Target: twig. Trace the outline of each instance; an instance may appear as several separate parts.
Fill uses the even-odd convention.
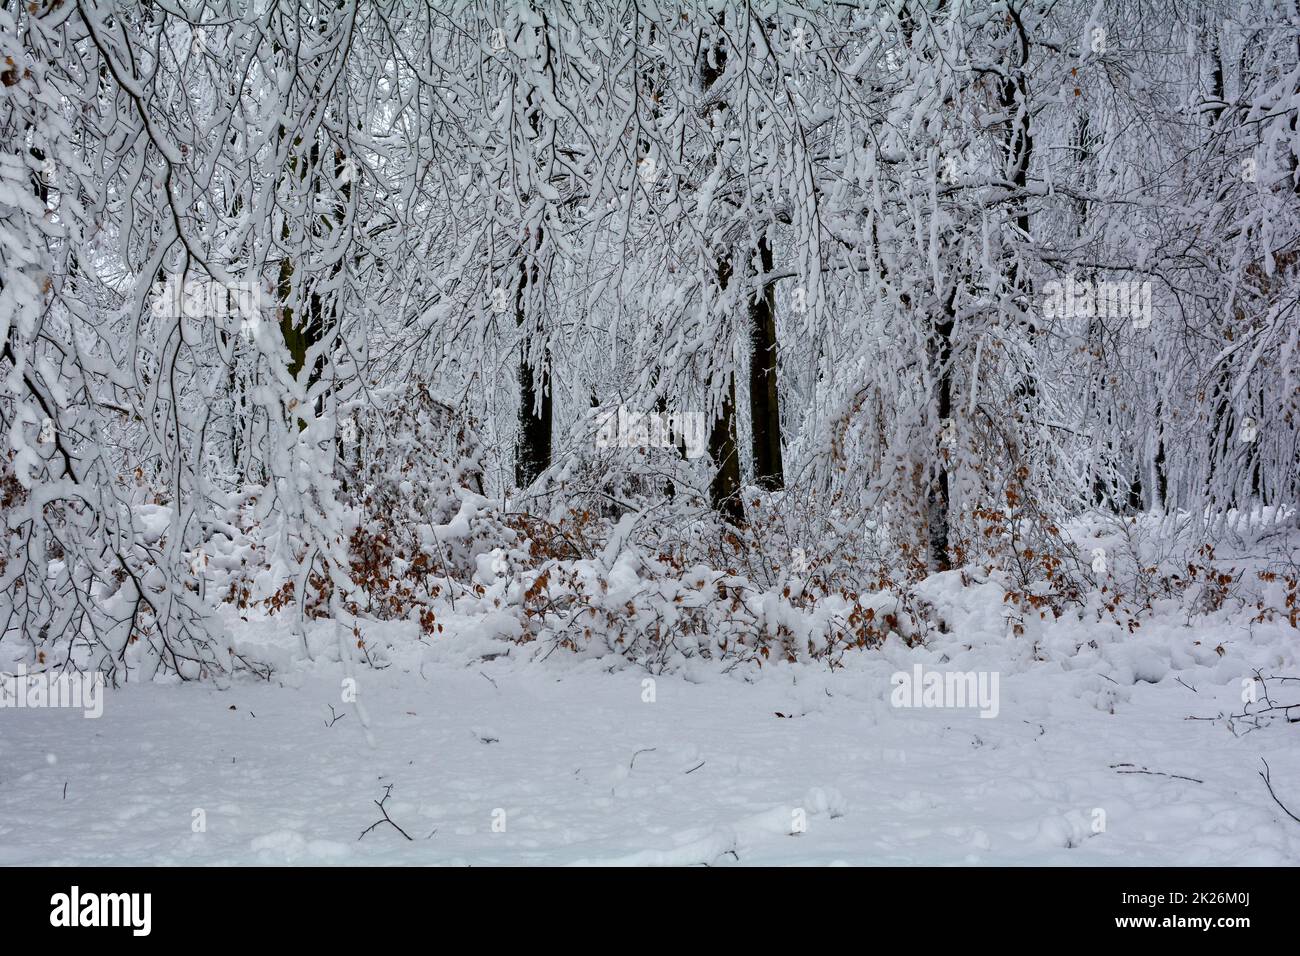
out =
[[[346,712],[339,714],[336,713],[332,705],[328,705],[331,712],[332,719],[324,721],[327,727],[331,727],[339,720],[348,715]]]
[[[738,862],[740,859],[738,853],[733,849],[729,849],[720,854],[718,858],[720,858],[729,854]],[[713,865],[706,861],[700,861],[699,865],[709,868]]]
[[[629,766],[629,770],[633,769],[634,767],[636,757],[640,754],[650,752],[654,752],[658,749],[653,747],[639,750],[633,753]]]
[[[383,823],[387,823],[393,827],[409,841],[413,842],[413,838],[390,818],[384,806],[384,804],[391,795],[393,784],[388,784],[385,789],[385,794],[383,798],[379,800],[373,801],[380,810],[382,814],[382,819],[377,821],[363,831],[358,838],[358,842],[367,834]]]
[[[1265,768],[1264,772],[1259,772],[1259,776],[1263,779],[1270,795],[1277,804],[1291,818],[1300,824],[1300,818],[1294,813],[1289,810],[1280,800],[1275,793],[1271,785],[1269,767],[1266,761],[1260,758]]]
[[[1136,768],[1135,765],[1127,763],[1116,764],[1110,765],[1111,769],[1116,769],[1117,772],[1123,774],[1138,774],[1155,775],[1184,780],[1201,784],[1205,782],[1202,780],[1182,775],[1168,773],[1157,771],[1153,771],[1146,768]],[[1122,768],[1133,768],[1131,769],[1120,769]]]
[[[693,773],[694,771],[699,769],[705,765],[705,761],[701,761],[698,765],[684,772],[687,774]]]
[[[485,674],[481,671],[479,671],[480,676],[489,681],[493,686],[499,690],[499,688],[496,683],[492,678]]]

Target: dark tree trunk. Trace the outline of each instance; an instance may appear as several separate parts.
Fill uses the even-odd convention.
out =
[[[720,414],[713,422],[709,438],[709,451],[717,471],[710,485],[710,499],[712,508],[730,523],[737,525],[743,524],[745,519],[740,492],[740,473],[735,420],[735,391],[734,378],[729,381]]]
[[[952,408],[952,334],[955,324],[955,316],[952,310],[953,297],[950,297],[941,320],[935,324],[930,343],[930,357],[937,380],[936,413],[940,427],[940,433],[934,453],[934,469],[927,495],[927,518],[931,566],[938,571],[947,570],[951,567],[950,544],[950,486],[948,468],[948,451],[942,445],[943,426],[950,420]]]
[[[739,525],[744,523],[743,503],[741,499],[740,466],[737,441],[735,387],[734,375],[728,372],[723,401],[718,416],[712,421],[709,438],[709,452],[716,470],[710,485],[710,502],[715,511],[732,524]],[[731,274],[730,260],[724,259],[718,265],[719,289],[726,290]]]
[[[1261,470],[1261,460],[1262,456],[1258,435],[1255,440],[1248,445],[1247,452],[1247,459],[1250,476],[1250,493],[1252,500],[1264,505],[1269,503],[1264,493]],[[1257,423],[1263,420],[1264,404],[1264,396],[1261,391],[1257,396],[1254,416]]]
[[[1231,467],[1233,433],[1236,429],[1236,420],[1230,403],[1231,381],[1229,372],[1226,367],[1221,370],[1214,389],[1215,400],[1210,433],[1211,437],[1206,488],[1207,497],[1213,497],[1213,486],[1216,476]],[[1226,478],[1230,485],[1227,499],[1217,503],[1223,507],[1232,508],[1237,507],[1236,485],[1232,475],[1228,474]]]
[[[1165,447],[1163,422],[1161,421],[1162,409],[1158,402],[1157,407],[1157,424],[1158,434],[1155,458],[1156,490],[1158,501],[1158,507],[1163,511],[1168,509],[1168,484],[1167,461]]]
[[[518,410],[519,437],[516,455],[515,479],[517,487],[523,489],[532,484],[550,465],[552,452],[552,394],[548,356],[543,356],[541,368],[536,368],[529,357],[529,337],[525,336],[520,348],[519,380],[520,398]],[[537,269],[526,260],[520,262],[515,304],[517,325],[522,327],[526,320],[526,302],[529,286],[537,281]],[[538,245],[542,242],[539,228]]]
[[[734,525],[744,524],[744,512],[741,497],[740,467],[737,442],[735,387],[734,375],[729,372],[724,387],[723,400],[718,415],[711,424],[709,439],[709,452],[716,470],[710,485],[710,504],[719,515]],[[722,40],[711,41],[702,37],[703,45],[699,59],[701,86],[706,92],[724,73],[728,48]],[[731,275],[732,267],[729,255],[720,251],[717,266],[717,276],[720,290],[726,291]],[[719,14],[714,20],[720,28],[725,14]],[[713,108],[720,111],[725,109],[725,103],[718,103]]]
[[[520,433],[516,459],[516,483],[519,488],[527,488],[550,465],[552,445],[552,395],[546,370],[542,371],[540,403],[538,399],[538,390],[534,382],[534,367],[526,358],[526,349],[519,368],[520,390],[519,421]]]
[[[777,368],[777,345],[774,284],[766,281],[757,296],[750,302],[749,313],[751,338],[750,385],[750,405],[752,428],[752,448],[755,483],[769,490],[777,490],[783,487],[782,439]],[[767,236],[762,236],[758,246],[760,268],[765,275],[773,270],[773,255]]]
[[[1143,511],[1143,498],[1144,490],[1140,470],[1135,463],[1133,474],[1129,483],[1128,496],[1128,508],[1130,512],[1137,513]]]
[[[290,357],[288,369],[292,376],[297,377],[305,367],[310,350],[322,341],[326,327],[326,308],[319,293],[313,291],[308,295],[304,314],[296,314],[289,304],[293,292],[294,262],[287,254],[281,261],[277,288],[280,305],[280,328],[282,337]],[[289,161],[289,174],[298,178],[315,177],[320,159],[319,143],[313,143],[310,149],[307,164],[300,169],[298,156]],[[309,373],[308,387],[319,381],[324,369],[323,355],[318,357]],[[282,236],[287,242],[291,234],[287,220],[282,231]],[[310,228],[313,232],[318,228],[312,219]]]

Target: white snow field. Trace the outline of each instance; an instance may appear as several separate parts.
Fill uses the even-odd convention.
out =
[[[0,709],[0,864],[505,864],[745,865],[800,864],[1294,865],[1300,861],[1300,824],[1288,818],[1258,775],[1266,759],[1274,791],[1293,811],[1300,807],[1300,730],[1278,719],[1188,720],[1243,713],[1243,680],[1260,669],[1273,704],[1300,701],[1300,668],[1296,632],[1282,623],[1248,625],[1239,617],[1205,618],[1193,630],[1171,614],[1129,636],[1112,626],[1060,621],[1037,638],[1006,636],[987,593],[949,591],[950,632],[914,649],[896,641],[846,657],[844,669],[782,664],[738,674],[704,661],[646,686],[647,672],[615,657],[581,659],[490,639],[453,620],[443,641],[422,644],[403,625],[367,633],[387,665],[378,670],[340,663],[331,626],[311,632],[312,662],[295,660],[300,643],[271,618],[239,624],[243,647],[283,659],[271,683],[246,678],[223,690],[209,684],[130,684],[108,694],[101,719],[70,709]],[[926,669],[998,672],[997,715],[983,719],[976,710],[892,707],[891,674]],[[347,673],[356,675],[357,704],[341,702]]]

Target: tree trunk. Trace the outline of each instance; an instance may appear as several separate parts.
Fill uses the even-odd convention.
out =
[[[737,525],[743,524],[745,519],[740,493],[740,474],[735,421],[735,388],[733,377],[728,384],[720,415],[713,422],[709,439],[709,451],[717,470],[710,486],[710,499],[713,509],[730,523]]]
[[[709,452],[716,470],[710,486],[710,502],[715,511],[732,524],[739,525],[744,523],[743,503],[741,499],[741,486],[735,415],[736,408],[734,375],[728,371],[722,405],[719,414],[712,422],[709,439]],[[722,259],[718,266],[719,288],[725,292],[731,275],[731,265],[728,259]]]
[[[1155,456],[1156,490],[1160,511],[1166,511],[1169,505],[1168,476],[1161,403],[1158,402],[1156,407],[1157,429],[1157,446]]]
[[[750,375],[749,380],[753,462],[755,483],[769,490],[780,490],[783,486],[782,440],[777,369],[777,345],[774,284],[766,281],[757,296],[749,303],[749,314],[751,338]],[[760,238],[758,247],[760,268],[765,275],[773,270],[773,254],[766,235]]]
[[[515,481],[520,490],[529,487],[550,465],[552,452],[552,422],[553,402],[549,376],[549,363],[544,355],[540,369],[535,367],[529,357],[529,341],[526,334],[520,346],[519,383],[520,397],[518,411],[519,436],[516,454]],[[517,325],[523,327],[526,319],[526,297],[530,284],[536,281],[536,266],[530,267],[526,259],[520,262],[515,304]],[[538,243],[540,247],[541,236],[539,228]]]
[[[735,416],[736,403],[734,373],[728,372],[718,417],[712,422],[709,439],[709,452],[716,470],[710,485],[710,501],[713,508],[720,516],[734,525],[743,524],[744,520]],[[708,45],[702,48],[699,63],[702,90],[709,90],[726,69],[727,47],[722,40],[708,41],[701,38]],[[729,255],[720,253],[717,265],[717,276],[720,290],[725,291],[731,278],[732,267]],[[719,14],[715,21],[720,28],[725,14]],[[723,102],[712,107],[720,111],[726,108]]]
[[[940,428],[934,455],[934,468],[927,495],[927,519],[931,567],[938,572],[951,568],[950,547],[950,486],[948,468],[948,451],[943,444],[944,426],[951,420],[952,398],[952,334],[955,324],[955,316],[952,310],[953,298],[949,298],[942,320],[935,323],[930,343],[930,357],[937,380],[936,413]]]

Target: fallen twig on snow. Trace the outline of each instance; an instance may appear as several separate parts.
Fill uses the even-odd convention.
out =
[[[1201,784],[1205,781],[1198,779],[1183,775],[1174,774],[1158,771],[1154,771],[1144,767],[1139,768],[1135,765],[1130,763],[1119,763],[1110,765],[1111,769],[1115,769],[1118,773],[1125,774],[1140,774],[1164,776],[1170,778],[1184,780]]]
[[[412,837],[390,818],[384,806],[384,804],[391,795],[392,785],[390,784],[385,787],[385,794],[383,798],[379,800],[373,801],[380,810],[383,816],[382,819],[377,821],[361,833],[358,838],[358,842],[367,834],[383,823],[388,823],[400,833],[409,841],[414,842]]]
[[[1300,824],[1300,818],[1282,803],[1275,793],[1271,785],[1269,767],[1266,761],[1261,758],[1265,770],[1258,775],[1263,779],[1270,795],[1282,810],[1292,819]]]

